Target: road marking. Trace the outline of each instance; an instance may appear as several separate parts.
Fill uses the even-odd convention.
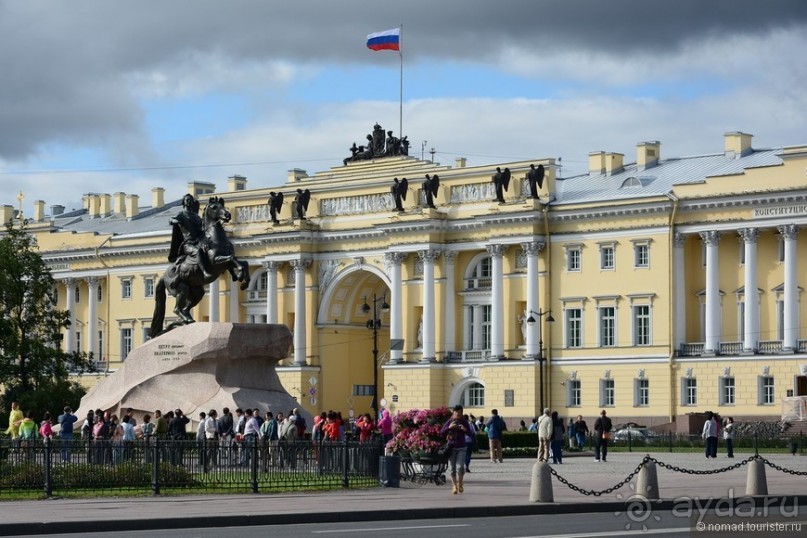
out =
[[[329,530],[313,531],[312,534],[344,533],[363,532],[376,532],[383,531],[406,530],[429,529],[455,528],[462,527],[468,527],[471,525],[465,524],[456,524],[452,525],[441,525],[419,526],[400,527],[382,528],[353,529]],[[584,534],[579,536],[585,536]]]
[[[578,538],[601,537],[640,535],[663,534],[678,533],[685,532],[690,533],[693,529],[690,527],[681,527],[677,528],[655,529],[639,530],[623,530],[596,532],[590,532],[570,534],[553,534],[553,538]],[[536,538],[533,536],[524,536],[519,538]]]

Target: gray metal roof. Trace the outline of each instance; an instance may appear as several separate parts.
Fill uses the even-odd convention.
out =
[[[176,208],[181,205],[181,199],[166,204],[157,209],[146,207],[141,209],[137,216],[129,219],[122,215],[116,214],[98,218],[91,218],[86,210],[79,210],[63,214],[53,218],[53,225],[60,230],[75,232],[93,232],[103,234],[113,234],[117,235],[134,234],[163,231],[169,233],[171,228],[169,224],[169,218],[177,212]]]

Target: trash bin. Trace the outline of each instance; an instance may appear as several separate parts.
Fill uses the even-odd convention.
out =
[[[400,457],[396,456],[379,456],[379,481],[381,486],[398,488],[400,484]]]

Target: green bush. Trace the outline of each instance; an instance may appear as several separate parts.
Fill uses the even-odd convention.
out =
[[[73,488],[77,489],[122,488],[142,488],[151,486],[153,468],[153,464],[131,463],[127,462],[115,466],[80,464],[72,464],[68,466],[54,466],[51,471],[52,488],[56,489]],[[44,468],[42,464],[32,463],[22,463],[15,465],[6,464],[0,467],[0,489],[44,487]],[[201,485],[185,468],[161,463],[159,473],[160,485],[164,487],[188,487]]]

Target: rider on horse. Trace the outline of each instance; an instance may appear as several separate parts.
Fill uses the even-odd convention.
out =
[[[173,226],[172,241],[168,261],[180,265],[185,257],[190,256],[196,259],[205,279],[215,279],[207,251],[207,240],[203,222],[198,213],[200,204],[191,194],[186,194],[182,201],[183,210],[168,222]]]

